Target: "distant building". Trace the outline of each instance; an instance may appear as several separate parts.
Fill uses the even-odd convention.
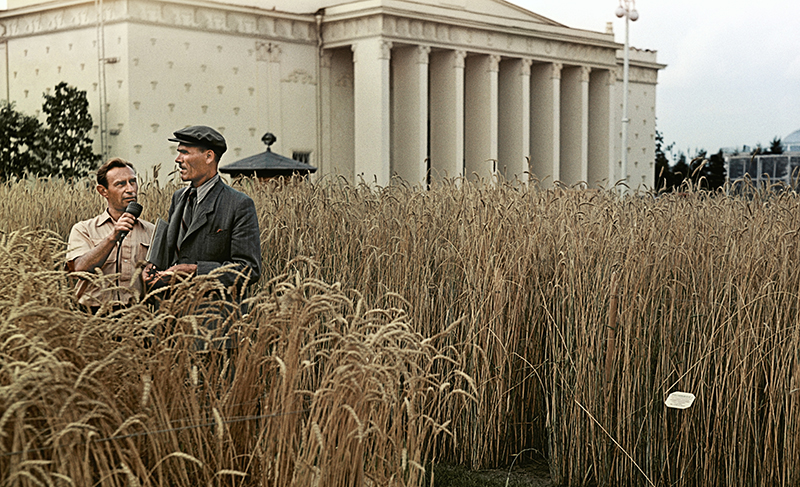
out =
[[[632,187],[653,186],[657,79],[660,68],[654,51],[632,49],[630,58],[628,175],[621,175],[622,46],[611,33],[573,29],[502,0],[197,0],[8,0],[9,10],[0,13],[0,98],[15,102],[18,109],[31,115],[41,108],[43,94],[62,80],[88,92],[97,152],[129,159],[142,171],[156,164],[170,165],[175,153],[167,138],[175,129],[194,124],[208,124],[224,134],[230,146],[222,164],[262,151],[260,136],[268,131],[277,135],[276,153],[297,154],[323,174],[387,185],[396,174],[412,184],[443,176],[492,177],[499,172],[509,179],[527,180],[529,175],[549,182],[610,184],[626,177]]]
[[[782,141],[785,152],[800,152],[800,130],[797,130],[789,135],[784,139]]]
[[[800,187],[800,147],[800,130],[794,132],[781,141],[785,152],[779,155],[768,154],[764,155],[754,155],[747,153],[729,154],[725,156],[726,173],[729,180],[734,181],[748,179],[756,184],[782,182],[795,188]]]

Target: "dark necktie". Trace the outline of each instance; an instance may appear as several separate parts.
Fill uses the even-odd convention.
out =
[[[185,202],[181,219],[181,225],[176,246],[178,251],[180,251],[180,246],[190,226],[191,226],[196,197],[196,188],[192,187],[187,191],[188,195]]]

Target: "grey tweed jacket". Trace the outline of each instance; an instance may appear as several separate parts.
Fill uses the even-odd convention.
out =
[[[208,274],[215,269],[230,264],[235,264],[235,272],[226,272],[220,276],[220,280],[227,289],[236,283],[238,290],[259,280],[261,269],[261,257],[260,234],[257,215],[253,200],[248,196],[232,188],[220,179],[199,204],[194,213],[193,221],[180,245],[180,253],[176,247],[187,187],[173,193],[169,214],[167,237],[170,254],[169,262],[177,264],[197,264],[197,275]],[[247,278],[243,281],[238,273],[244,274]]]

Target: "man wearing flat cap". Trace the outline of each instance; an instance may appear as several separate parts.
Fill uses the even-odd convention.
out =
[[[172,196],[166,239],[169,268],[149,275],[148,283],[166,282],[175,274],[184,276],[205,275],[223,266],[234,264],[233,271],[220,274],[219,279],[223,285],[234,293],[234,299],[239,300],[246,285],[259,281],[261,267],[260,231],[254,202],[250,197],[230,187],[221,180],[217,170],[221,156],[227,149],[226,141],[220,133],[208,126],[191,126],[175,131],[170,141],[178,143],[176,160],[182,180],[191,183],[188,187],[176,191]]]

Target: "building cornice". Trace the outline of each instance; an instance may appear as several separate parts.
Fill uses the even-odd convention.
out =
[[[458,23],[452,18],[439,18],[411,17],[405,12],[388,13],[381,10],[374,10],[368,14],[331,17],[326,16],[323,26],[323,45],[327,49],[345,47],[360,39],[380,37],[390,41],[395,45],[425,45],[435,49],[465,50],[472,53],[497,54],[509,57],[522,57],[544,62],[556,61],[611,69],[616,66],[616,51],[620,45],[611,41],[601,42],[566,35],[554,36],[544,32],[523,32],[513,29],[496,29],[492,24],[470,23]]]
[[[645,69],[660,70],[664,69],[668,66],[657,62],[657,52],[650,50],[631,47],[629,54],[629,65]],[[616,52],[618,66],[622,66],[624,62],[624,51],[620,49]]]
[[[107,25],[128,22],[190,29],[307,43],[316,43],[316,30],[313,16],[270,12],[250,7],[224,6],[216,3],[175,0],[169,2],[150,0],[106,0],[103,5],[103,22]],[[93,27],[97,26],[97,12],[94,2],[66,0],[17,9],[0,13],[0,37],[9,38],[23,37]]]
[[[654,62],[629,61],[629,65],[632,67],[636,67],[644,69],[656,70],[656,71],[664,69],[668,66],[667,65]],[[618,58],[618,64],[622,67],[623,60]]]
[[[544,23],[522,18],[516,19],[504,17],[482,15],[474,12],[453,10],[431,5],[415,4],[416,8],[409,8],[407,1],[376,3],[371,7],[368,2],[357,9],[348,4],[338,7],[325,9],[324,18],[326,22],[335,22],[383,14],[389,16],[423,20],[427,22],[455,25],[525,36],[531,36],[609,48],[621,49],[622,45],[614,41],[613,34],[603,33],[571,28],[555,23]]]

